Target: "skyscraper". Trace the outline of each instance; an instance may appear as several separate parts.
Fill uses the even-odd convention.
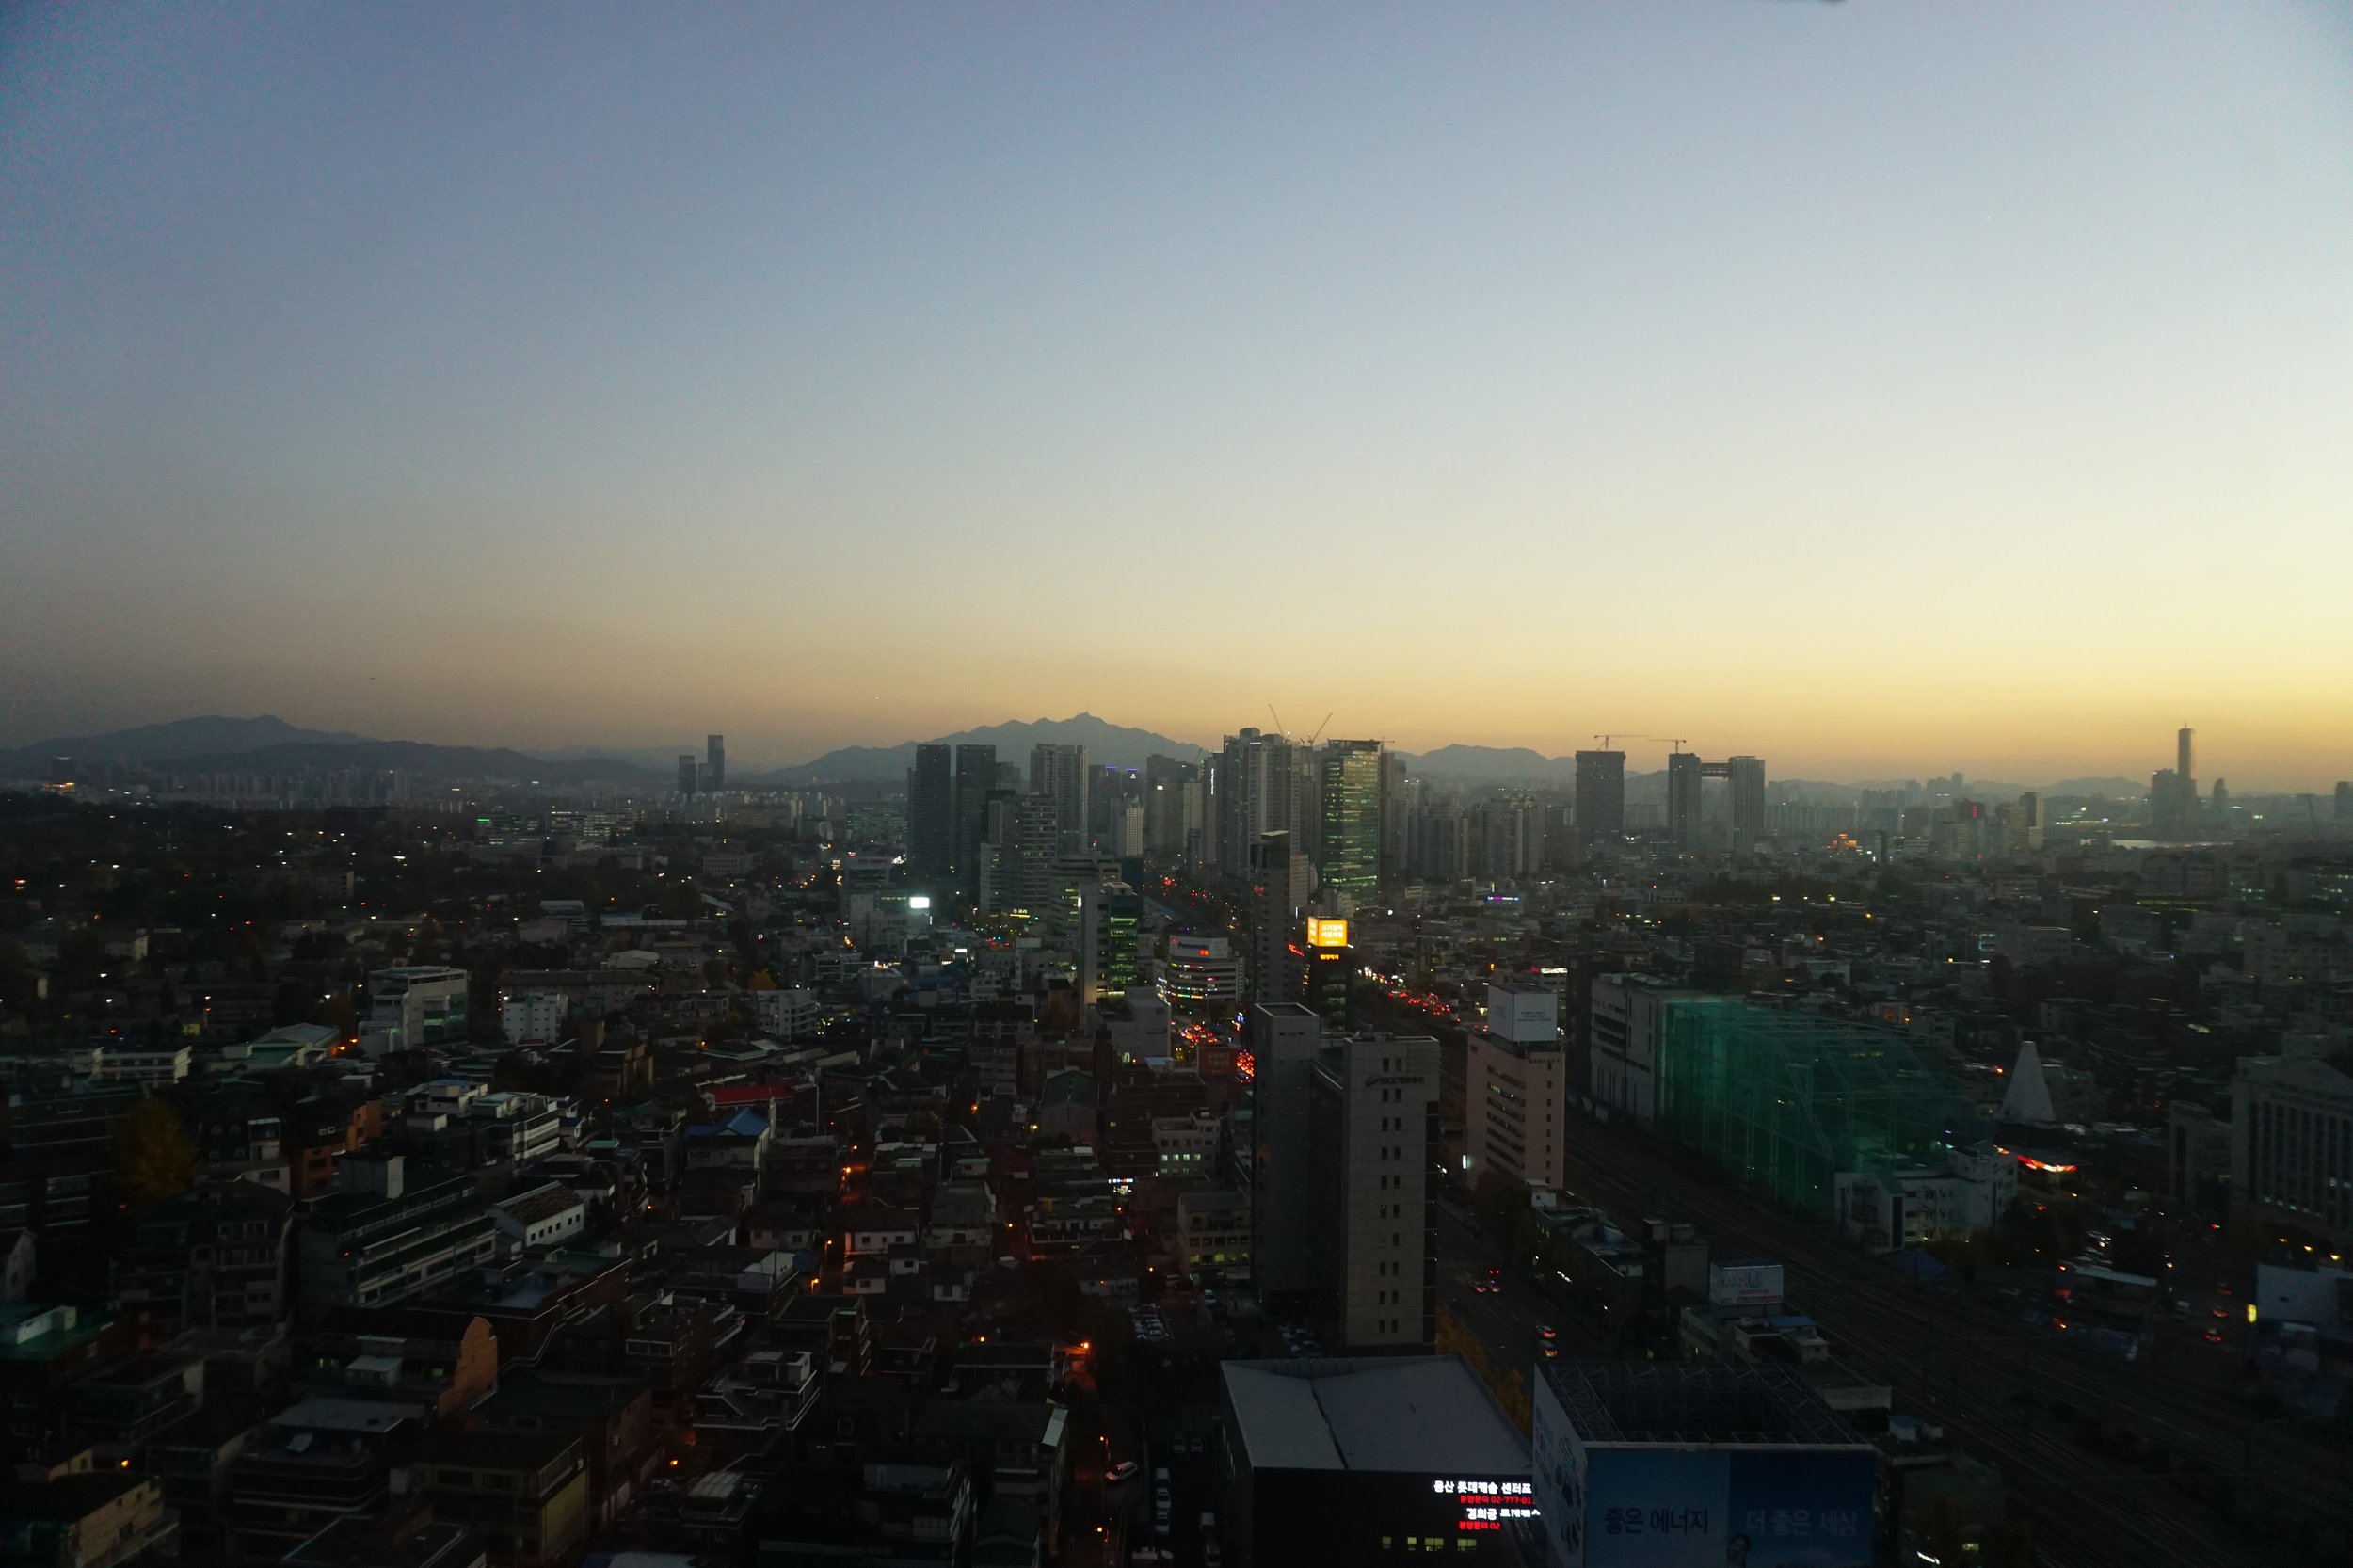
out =
[[[692,753],[680,754],[678,760],[678,776],[677,791],[682,796],[692,797],[696,792],[700,766]]]
[[[1581,750],[1576,753],[1576,819],[1577,827],[1588,837],[1589,841],[1605,836],[1624,836],[1625,825],[1625,752],[1616,750]]]
[[[1760,758],[1736,755],[1725,763],[1735,848],[1752,848],[1765,838],[1767,829],[1766,789],[1766,762]]]
[[[1320,811],[1321,816],[1320,879],[1323,886],[1337,890],[1347,907],[1370,900],[1377,894],[1380,875],[1382,820],[1382,751],[1378,741],[1335,741],[1327,743],[1321,759]]]
[[[1088,816],[1089,776],[1084,745],[1042,744],[1032,748],[1029,784],[1030,792],[1044,797],[1052,812],[1059,853],[1077,854],[1088,848]]]
[[[703,790],[716,793],[725,788],[725,740],[722,734],[711,734],[707,736],[706,755],[701,782]]]
[[[1222,869],[1236,876],[1250,874],[1253,851],[1263,835],[1273,831],[1293,834],[1298,827],[1299,768],[1294,748],[1287,738],[1246,728],[1226,739],[1217,762],[1215,809]]]
[[[909,876],[917,890],[945,894],[953,885],[955,862],[955,804],[951,746],[932,744],[917,746],[915,764],[907,776],[907,845]]]
[[[1409,871],[1408,819],[1415,804],[1403,757],[1392,750],[1381,753],[1381,820],[1382,825],[1381,872],[1385,880],[1402,877]]]
[[[977,899],[980,891],[981,846],[986,834],[989,794],[997,788],[996,750],[993,744],[963,744],[955,747],[952,862],[956,886],[963,897]]]
[[[1667,781],[1667,818],[1672,842],[1678,853],[1691,853],[1699,847],[1702,809],[1703,763],[1698,754],[1679,751],[1670,754]]]
[[[1289,1002],[1300,1000],[1304,979],[1304,959],[1297,945],[1304,933],[1300,911],[1309,890],[1299,874],[1301,857],[1294,855],[1289,833],[1273,832],[1262,835],[1251,853],[1252,907],[1251,997],[1261,1002]]]
[[[2194,729],[2185,726],[2177,731],[2177,761],[2175,769],[2158,771],[2153,777],[2149,800],[2149,820],[2152,836],[2161,840],[2185,841],[2195,838],[2199,791],[2193,770]]]

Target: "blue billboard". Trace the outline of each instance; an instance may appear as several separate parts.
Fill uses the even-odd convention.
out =
[[[1586,1451],[1582,1543],[1584,1568],[1867,1568],[1872,1557],[1875,1457],[1868,1449],[1593,1448]]]

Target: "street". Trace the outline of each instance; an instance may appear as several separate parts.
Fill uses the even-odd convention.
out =
[[[1518,1371],[1532,1384],[1530,1369],[1541,1354],[1541,1327],[1555,1326],[1561,1356],[1575,1357],[1601,1356],[1603,1349],[1513,1269],[1504,1267],[1494,1294],[1475,1290],[1489,1267],[1505,1263],[1498,1251],[1470,1222],[1447,1204],[1438,1205],[1438,1294],[1440,1304],[1471,1333],[1496,1365]]]

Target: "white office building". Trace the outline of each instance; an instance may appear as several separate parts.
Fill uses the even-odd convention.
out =
[[[1536,986],[1489,985],[1485,1028],[1468,1037],[1465,1063],[1465,1176],[1474,1183],[1490,1171],[1508,1181],[1557,1188],[1565,1185],[1566,1056],[1558,1022],[1559,999],[1551,991]]]

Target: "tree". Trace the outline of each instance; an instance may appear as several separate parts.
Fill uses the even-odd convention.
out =
[[[186,1190],[192,1180],[197,1161],[196,1151],[178,1116],[165,1101],[151,1096],[138,1101],[117,1126],[113,1142],[113,1174],[118,1195],[130,1206],[142,1207],[168,1199]]]

